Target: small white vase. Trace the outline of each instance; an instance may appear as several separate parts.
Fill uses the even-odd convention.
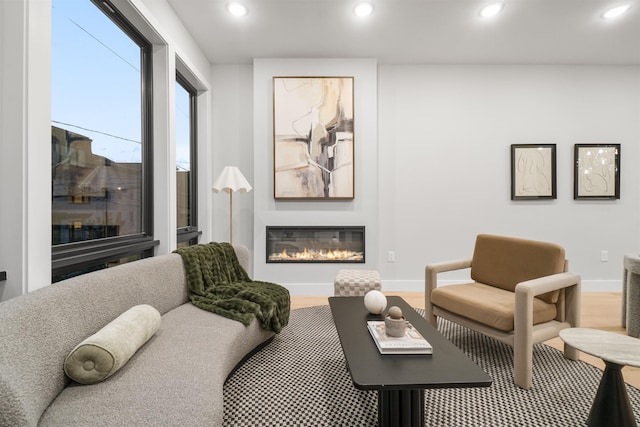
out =
[[[388,314],[385,318],[385,332],[388,336],[393,337],[400,337],[404,336],[407,324],[407,322],[404,316],[398,319],[391,318]]]

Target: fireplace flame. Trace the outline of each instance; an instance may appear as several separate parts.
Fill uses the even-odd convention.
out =
[[[363,253],[349,250],[316,250],[305,248],[300,252],[294,252],[288,253],[285,248],[279,253],[269,255],[269,261],[361,261],[363,258]]]

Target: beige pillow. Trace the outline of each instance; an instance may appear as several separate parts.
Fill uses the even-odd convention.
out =
[[[161,318],[160,313],[153,307],[149,305],[138,305],[129,309],[93,335],[84,340],[73,349],[66,358],[64,364],[64,370],[66,375],[73,380],[82,384],[93,384],[101,381],[109,377],[126,364],[133,354],[155,334],[159,327]]]

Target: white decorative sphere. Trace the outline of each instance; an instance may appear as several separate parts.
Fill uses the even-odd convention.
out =
[[[387,300],[385,295],[381,291],[375,290],[370,290],[364,297],[364,304],[368,311],[372,314],[379,314],[383,312],[387,304]]]

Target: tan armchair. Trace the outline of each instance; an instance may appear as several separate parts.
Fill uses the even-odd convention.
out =
[[[442,317],[510,345],[514,348],[514,384],[529,390],[532,384],[532,355],[533,345],[556,337],[561,329],[579,326],[580,316],[580,293],[581,279],[579,275],[567,272],[564,248],[555,244],[509,237],[482,234],[477,236],[472,259],[428,264],[425,270],[425,318],[435,326],[437,317]],[[438,287],[438,273],[470,268],[471,282]],[[574,360],[578,360],[578,351],[565,344],[564,357]]]

